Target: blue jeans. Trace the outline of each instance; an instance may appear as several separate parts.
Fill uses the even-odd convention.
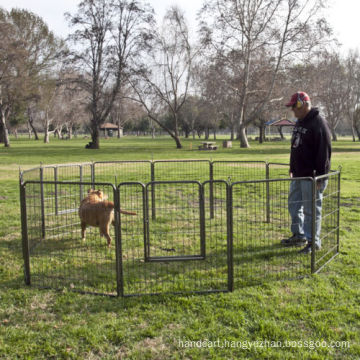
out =
[[[311,180],[299,180],[293,179],[290,184],[290,188],[288,200],[288,208],[291,218],[291,230],[294,235],[305,236],[309,244],[312,242],[312,200],[313,184]],[[316,218],[315,233],[315,245],[321,248],[321,241],[320,237],[321,227],[321,218],[323,193],[328,183],[328,180],[323,180],[317,183],[315,213]]]

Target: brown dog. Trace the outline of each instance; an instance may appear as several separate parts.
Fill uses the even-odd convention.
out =
[[[108,247],[110,247],[111,242],[111,238],[109,234],[109,227],[111,223],[114,225],[114,203],[105,199],[102,191],[100,190],[88,189],[88,196],[82,200],[79,209],[78,213],[81,221],[82,239],[85,242],[85,234],[87,225],[95,227],[99,227],[101,236],[105,236],[107,240]],[[130,215],[136,215],[136,213],[123,210],[120,210],[120,213]]]

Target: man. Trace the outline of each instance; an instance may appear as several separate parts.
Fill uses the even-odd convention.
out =
[[[331,149],[331,137],[327,122],[319,115],[318,109],[311,107],[310,97],[304,92],[296,92],[285,106],[290,107],[298,120],[294,128],[291,141],[290,170],[290,177],[295,179],[291,181],[288,202],[288,207],[291,218],[291,230],[293,234],[290,238],[282,240],[282,244],[286,246],[298,246],[307,245],[299,252],[305,254],[312,253],[312,195],[313,189],[311,180],[296,180],[296,178],[310,177],[323,175],[328,173],[330,169]],[[315,249],[319,250],[321,246],[320,232],[321,228],[321,214],[323,193],[327,185],[327,180],[317,181],[316,188],[316,204]]]

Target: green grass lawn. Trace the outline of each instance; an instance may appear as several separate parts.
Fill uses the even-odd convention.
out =
[[[262,285],[236,287],[235,292],[206,295],[166,295],[122,298],[77,294],[64,287],[61,291],[42,290],[24,285],[18,181],[19,168],[28,169],[44,164],[80,163],[90,161],[192,159],[263,161],[287,163],[289,158],[289,141],[258,144],[252,141],[250,149],[241,149],[236,141],[231,149],[219,148],[215,151],[197,151],[201,140],[183,139],[183,149],[176,151],[174,142],[168,138],[125,137],[121,139],[101,139],[101,150],[85,150],[85,144],[89,141],[81,138],[68,141],[51,139],[50,145],[24,139],[12,139],[11,148],[0,148],[0,358],[51,359],[246,359],[360,359],[360,353],[360,169],[360,144],[344,139],[333,144],[332,169],[342,166],[341,203],[340,254],[318,274],[300,280],[267,282]],[[113,254],[104,254],[104,265],[96,270],[100,276],[106,272],[108,262],[114,261]],[[159,217],[158,223],[152,225],[169,232],[179,230],[166,228]],[[90,247],[96,238],[90,235],[87,243]]]

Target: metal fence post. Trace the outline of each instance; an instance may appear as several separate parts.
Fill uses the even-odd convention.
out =
[[[204,191],[204,187],[202,183],[199,187],[199,194],[200,214],[200,240],[201,254],[205,259],[206,253],[206,237],[205,220],[205,216]]]
[[[311,198],[312,204],[312,218],[311,216],[312,221],[311,234],[312,232],[311,253],[311,271],[312,275],[316,271],[315,266],[315,260],[316,262],[315,253],[315,249],[316,221],[316,207],[317,195],[316,197],[317,189],[317,185],[315,176],[313,176],[312,181],[312,200]]]
[[[45,202],[44,195],[44,185],[43,180],[44,182],[43,170],[44,170],[41,164],[40,171],[40,190],[41,208],[41,213],[42,231],[42,239],[45,239],[45,234],[46,236],[45,229],[45,207],[44,200]]]
[[[268,162],[266,162],[266,200],[266,222],[269,223],[270,223],[270,185],[269,181],[270,177],[270,166]]]
[[[213,174],[213,163],[211,160],[209,163],[210,165],[210,170],[209,168],[210,175],[209,173],[210,179],[210,218],[213,219],[214,217],[214,204],[213,187],[213,179],[214,181]]]
[[[22,182],[21,178],[20,185],[20,195],[21,213],[21,217],[22,239],[22,244],[24,263],[24,270],[25,282],[26,286],[31,284],[30,275],[30,258],[28,238],[27,220],[26,205],[26,197],[25,186]]]
[[[144,257],[145,261],[148,261],[151,256],[150,251],[150,233],[149,226],[150,228],[149,211],[149,204],[148,197],[149,199],[147,187],[143,187],[143,230],[144,252]],[[151,193],[153,188],[152,185],[153,185],[151,182]]]
[[[232,292],[234,289],[234,281],[233,246],[233,210],[232,212],[233,206],[233,193],[232,195],[233,186],[228,183],[226,185],[226,201],[227,207],[226,205],[227,211],[227,254],[228,276],[228,291]]]
[[[93,161],[91,164],[91,179],[92,187],[94,187],[95,179],[95,164]]]
[[[83,165],[81,163],[79,170],[79,174],[81,184],[83,181]],[[80,184],[80,203],[83,199],[83,186],[84,185]]]
[[[152,217],[153,221],[156,217],[155,202],[155,183],[154,185],[155,179],[155,162],[153,161],[151,161],[151,199],[151,203]]]
[[[55,183],[54,185],[55,191],[55,214],[58,215],[58,182],[58,168],[56,165],[54,168],[54,179]]]
[[[337,204],[338,208],[337,221],[337,251],[339,254],[340,248],[340,191],[341,173],[341,167],[339,168],[338,177],[338,185]]]
[[[121,233],[120,210],[120,192],[118,187],[114,187],[113,192],[115,209],[114,213],[115,229],[115,241],[116,263],[116,268],[117,290],[117,296],[124,296],[123,281],[123,276],[122,253]]]

